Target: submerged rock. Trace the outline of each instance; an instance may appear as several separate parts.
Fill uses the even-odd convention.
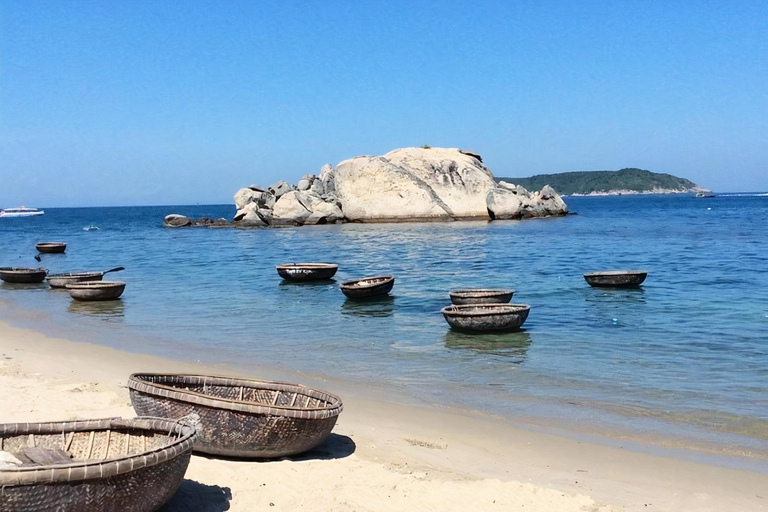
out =
[[[185,227],[196,226],[219,227],[230,226],[232,225],[227,219],[221,218],[215,220],[208,217],[205,217],[194,219],[178,214],[170,214],[164,218],[164,226],[171,227]]]
[[[168,227],[183,227],[192,225],[192,220],[184,215],[174,214],[169,214],[164,219],[164,225]]]

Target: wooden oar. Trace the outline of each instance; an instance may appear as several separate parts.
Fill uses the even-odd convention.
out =
[[[122,267],[118,267],[111,269],[107,270],[101,273],[102,275],[102,276],[107,273],[120,271],[125,270],[125,268],[121,266]]]

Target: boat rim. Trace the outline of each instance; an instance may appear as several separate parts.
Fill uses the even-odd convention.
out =
[[[602,271],[587,273],[582,274],[585,277],[611,276],[623,275],[631,275],[648,274],[648,271],[642,270],[610,270],[608,271]]]
[[[354,287],[358,289],[363,288],[377,286],[384,283],[389,281],[394,280],[394,275],[388,274],[384,275],[368,277],[347,281],[341,283],[340,287],[352,287],[356,283],[360,283],[364,281],[371,281],[378,280],[383,282],[375,282],[362,284]]]
[[[83,289],[106,288],[110,288],[122,286],[126,286],[126,283],[122,281],[85,281],[83,282],[76,282],[66,285],[66,289]]]
[[[304,385],[262,380],[188,374],[154,373],[135,373],[130,375],[127,382],[129,389],[139,392],[203,406],[234,411],[262,414],[277,414],[300,418],[305,417],[302,413],[329,414],[337,410],[341,412],[343,405],[339,396],[325,391],[308,387]],[[274,405],[223,397],[218,397],[191,390],[176,387],[165,384],[143,380],[142,377],[177,377],[198,380],[204,385],[238,386],[292,392],[300,392],[317,399],[328,399],[329,405],[321,407],[299,407],[288,405]],[[253,384],[261,384],[264,386],[253,386]]]
[[[330,263],[286,263],[284,264],[276,265],[276,269],[296,269],[300,268],[323,269],[338,268],[338,264]]]
[[[442,308],[441,311],[444,315],[453,316],[491,316],[511,314],[530,310],[532,306],[525,304],[469,304],[467,305],[453,305]],[[486,311],[476,311],[479,309],[486,309]]]
[[[450,296],[474,296],[472,297],[485,296],[499,295],[508,294],[514,294],[515,290],[513,289],[485,289],[480,288],[476,289],[463,289],[451,290],[449,293]]]
[[[40,267],[36,268],[28,267],[0,267],[0,272],[9,273],[34,273],[45,272],[47,275],[48,269]]]
[[[170,457],[161,458],[158,454],[169,451],[174,452],[174,456],[182,454],[175,451],[177,446],[184,447],[192,442],[197,435],[196,428],[180,420],[143,416],[131,418],[112,417],[108,418],[48,422],[12,423],[0,425],[0,435],[6,435],[9,431],[18,430],[23,424],[28,427],[37,426],[36,433],[41,434],[95,430],[133,429],[151,431],[165,431],[180,436],[175,439],[171,439],[163,446],[136,454],[110,458],[81,461],[74,461],[69,464],[49,464],[38,466],[26,466],[0,470],[0,485],[27,485],[38,483],[76,482],[93,478],[93,475],[88,475],[88,469],[113,464],[116,468],[116,475],[128,473],[140,468],[154,466],[172,458]],[[79,478],[71,476],[71,469],[84,468],[83,478]],[[120,462],[131,460],[141,460],[143,464],[126,464],[126,467],[121,467]],[[53,478],[56,473],[62,475],[61,470],[68,470],[66,477]],[[36,476],[44,474],[44,479]]]

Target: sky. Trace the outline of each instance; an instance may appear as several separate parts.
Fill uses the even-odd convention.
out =
[[[648,1],[565,2],[525,1],[422,2],[418,1],[148,1],[112,2],[3,0],[0,4],[0,207],[194,204],[231,203],[237,189],[252,184],[267,186],[281,178],[296,184],[302,175],[355,156],[383,154],[395,148],[423,145],[466,148],[478,151],[496,176],[529,176],[534,174],[635,167],[682,176],[715,191],[768,191],[768,2]]]

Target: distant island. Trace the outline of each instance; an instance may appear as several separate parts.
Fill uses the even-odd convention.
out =
[[[705,190],[689,180],[668,174],[656,173],[636,168],[625,168],[617,171],[584,171],[537,175],[524,178],[513,178],[501,177],[496,180],[508,182],[530,189],[540,189],[546,185],[550,185],[562,195],[610,195],[633,194],[658,194],[696,192]]]

